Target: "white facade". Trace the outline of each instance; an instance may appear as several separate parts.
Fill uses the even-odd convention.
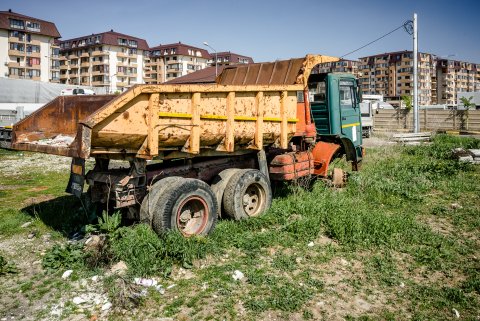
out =
[[[52,81],[51,76],[53,61],[59,58],[52,56],[52,46],[54,38],[43,35],[25,33],[24,37],[30,39],[27,40],[16,37],[10,35],[9,31],[5,29],[0,29],[0,77],[5,78],[30,79],[45,82]],[[21,45],[23,50],[12,50],[11,46]],[[39,50],[28,51],[30,47],[39,48]]]

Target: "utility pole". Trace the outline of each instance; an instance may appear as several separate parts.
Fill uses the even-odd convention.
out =
[[[413,115],[414,129],[414,133],[419,133],[419,121],[418,98],[418,36],[417,19],[417,15],[418,14],[414,13],[413,20],[413,54],[414,58],[413,65],[413,82],[414,87],[413,94],[414,98],[413,105],[414,114]]]

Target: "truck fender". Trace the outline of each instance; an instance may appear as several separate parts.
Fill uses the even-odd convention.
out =
[[[351,140],[347,138],[341,138],[341,142],[343,149],[344,149],[347,161],[351,161],[352,163],[352,169],[353,171],[357,171],[359,167],[359,164],[361,160],[361,156],[359,160],[359,158],[357,154],[357,151]]]
[[[343,148],[345,152],[347,161],[357,161],[357,157],[354,145],[353,144],[350,139],[346,138],[341,138],[341,143]]]
[[[342,146],[338,144],[320,141],[315,144],[315,146],[312,151],[314,159],[314,174],[319,176],[326,177],[328,172],[329,165],[334,155],[340,150]]]

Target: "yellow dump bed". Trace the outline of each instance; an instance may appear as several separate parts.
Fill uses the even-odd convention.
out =
[[[243,149],[262,149],[264,144],[275,144],[286,149],[290,137],[295,133],[296,115],[296,92],[303,89],[302,85],[279,86],[225,86],[216,85],[138,85],[119,96],[88,96],[60,97],[19,123],[15,126],[12,147],[19,150],[30,150],[66,156],[86,158],[90,156],[99,156],[112,158],[132,156],[150,159],[164,152],[177,151],[180,157],[181,153],[198,154],[205,151],[232,152]]]
[[[137,157],[147,159],[167,157],[173,158],[197,155],[217,155],[262,148],[267,144],[273,144],[281,148],[287,148],[289,140],[296,132],[297,114],[297,92],[302,90],[313,67],[320,62],[337,61],[337,58],[322,56],[308,56],[304,58],[281,62],[257,64],[226,71],[220,75],[215,84],[193,85],[184,84],[174,85],[137,85],[118,96],[67,96],[59,97],[14,126],[12,141],[12,149],[35,151],[72,157],[86,158],[90,157],[127,158]]]

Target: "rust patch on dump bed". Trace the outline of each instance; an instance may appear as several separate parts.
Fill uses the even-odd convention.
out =
[[[129,113],[130,112],[126,111],[123,113],[123,118],[126,120],[130,119],[129,118]]]

